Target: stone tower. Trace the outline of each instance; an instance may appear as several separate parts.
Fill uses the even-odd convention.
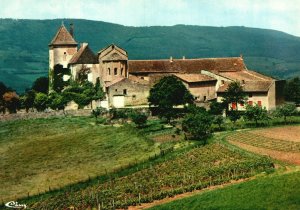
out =
[[[72,23],[71,26],[70,33],[66,28],[66,27],[62,24],[60,28],[58,30],[56,34],[49,45],[49,90],[50,92],[52,90],[52,86],[54,70],[57,67],[68,68],[68,64],[71,59],[73,56],[77,51],[77,43],[74,38],[73,35],[73,27]]]

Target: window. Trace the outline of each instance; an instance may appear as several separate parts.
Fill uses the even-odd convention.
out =
[[[123,75],[123,68],[121,68],[121,75]]]
[[[262,105],[262,101],[258,101],[257,103],[260,108]]]
[[[114,75],[117,75],[117,68],[114,68]]]
[[[206,96],[204,96],[203,100],[206,101]]]
[[[132,95],[132,100],[135,100],[136,99],[136,95]]]
[[[140,78],[144,80],[144,77],[142,77]]]
[[[232,109],[235,110],[236,110],[236,103],[234,101],[232,104]]]
[[[249,93],[249,98],[254,96],[253,95],[252,93]]]
[[[251,107],[253,105],[253,101],[248,101],[248,103]]]
[[[116,92],[119,90],[115,89],[115,93]]]
[[[110,69],[109,67],[107,73],[108,71],[108,75],[110,75],[111,74]]]
[[[67,56],[66,52],[64,52],[63,59],[65,62],[66,60],[66,56]]]
[[[123,89],[123,94],[126,95],[127,95],[127,89]]]

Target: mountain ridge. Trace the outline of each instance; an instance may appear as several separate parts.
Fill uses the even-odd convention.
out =
[[[30,87],[31,83],[39,76],[46,76],[48,71],[48,46],[62,22],[67,26],[72,22],[75,28],[75,39],[78,43],[87,42],[95,54],[101,49],[112,43],[116,44],[127,51],[130,59],[134,60],[161,59],[167,59],[171,56],[174,58],[199,58],[222,57],[239,57],[242,53],[248,69],[255,70],[261,73],[281,79],[285,79],[300,75],[300,37],[274,30],[267,29],[251,28],[240,26],[234,26],[222,27],[187,25],[179,24],[172,26],[146,26],[140,27],[132,26],[128,26],[100,21],[80,19],[51,19],[47,20],[13,19],[0,19],[0,43],[2,47],[0,51],[0,80],[20,92],[24,91],[25,87]]]

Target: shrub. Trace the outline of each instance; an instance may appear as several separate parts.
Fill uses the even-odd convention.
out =
[[[135,112],[133,112],[130,116],[133,122],[135,123],[138,128],[144,127],[146,124],[148,116],[146,114]]]
[[[207,137],[211,136],[211,126],[213,121],[213,117],[206,111],[204,109],[198,108],[200,109],[194,108],[193,112],[190,113],[185,116],[182,122],[182,128],[185,133],[189,135],[194,139],[203,140],[205,144]]]

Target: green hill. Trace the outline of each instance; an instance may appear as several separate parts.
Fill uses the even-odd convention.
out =
[[[63,20],[66,27],[72,22],[75,26],[75,37],[78,42],[88,42],[95,53],[110,43],[115,43],[128,51],[129,59],[152,59],[167,58],[171,56],[174,58],[180,58],[185,55],[186,58],[215,57],[238,56],[243,53],[248,69],[253,69],[282,79],[291,77],[296,75],[300,76],[300,38],[279,31],[242,27],[211,27],[182,25],[168,26],[136,27],[130,27],[98,21],[73,19]],[[0,81],[1,81],[21,92],[33,82],[37,77],[47,75],[48,67],[48,45],[62,22],[62,19],[48,20],[26,20],[0,19]]]

